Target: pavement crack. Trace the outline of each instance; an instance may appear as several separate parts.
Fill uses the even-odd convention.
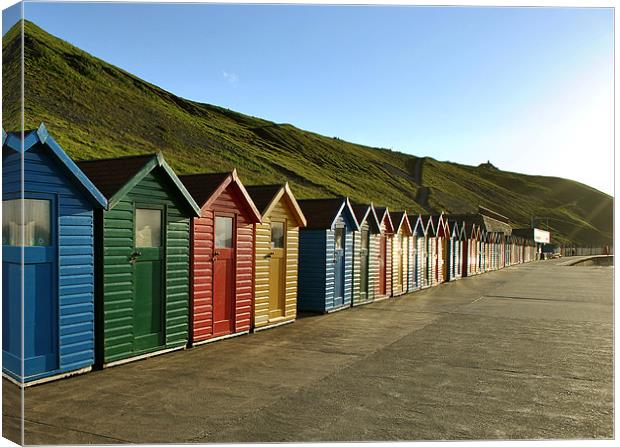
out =
[[[460,368],[475,369],[489,371],[493,371],[513,374],[518,375],[524,375],[529,376],[534,378],[555,379],[560,379],[575,380],[591,382],[598,382],[598,380],[581,377],[573,376],[553,375],[549,375],[511,369],[505,368],[499,368],[487,367],[472,365],[459,365],[449,364],[448,366]]]
[[[101,434],[63,426],[59,426],[54,424],[43,422],[27,418],[24,418],[23,420],[25,428],[26,423],[31,423],[51,427],[62,430],[66,430],[89,435],[103,438],[111,440],[122,443],[132,443],[132,441],[123,439]],[[13,416],[4,415],[2,416],[14,419],[22,420],[22,418],[17,418]]]
[[[586,301],[578,300],[554,299],[534,297],[517,296],[501,295],[485,295],[480,298],[498,298],[502,299],[525,300],[541,301],[560,302],[564,302],[586,304],[593,304]],[[600,304],[599,302],[595,304]]]

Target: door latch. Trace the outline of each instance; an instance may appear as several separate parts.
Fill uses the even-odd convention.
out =
[[[139,251],[135,251],[130,255],[129,260],[129,261],[131,264],[135,264],[136,261],[138,257],[139,257],[143,254]]]

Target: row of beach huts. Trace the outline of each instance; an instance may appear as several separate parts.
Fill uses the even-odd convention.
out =
[[[289,323],[295,320],[299,311],[326,313],[399,295],[536,259],[535,241],[511,233],[507,219],[487,209],[471,215],[418,215],[367,204],[352,204],[348,198],[297,200],[288,185],[244,186],[236,172],[176,175],[160,154],[73,162],[43,126],[25,133],[3,133],[3,374],[18,384],[34,384],[90,370],[93,366],[104,367]]]

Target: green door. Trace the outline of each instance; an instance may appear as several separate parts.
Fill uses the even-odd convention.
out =
[[[135,214],[135,236],[134,251],[131,257],[131,261],[134,265],[133,271],[134,289],[134,311],[133,315],[134,331],[134,352],[146,351],[162,346],[164,341],[163,332],[164,323],[162,275],[164,250],[162,233],[163,223],[163,209],[142,208],[136,207]]]

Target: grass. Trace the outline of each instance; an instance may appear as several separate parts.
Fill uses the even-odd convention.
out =
[[[612,236],[612,198],[583,184],[564,179],[526,175],[438,161],[427,157],[422,160],[422,186],[414,181],[414,167],[419,158],[404,153],[360,145],[302,130],[290,124],[279,124],[211,105],[186,100],[146,82],[47,33],[32,23],[24,21],[25,109],[25,127],[32,128],[44,121],[51,134],[74,159],[100,158],[160,151],[178,173],[214,172],[236,168],[246,185],[289,181],[294,192],[300,198],[347,195],[355,202],[370,202],[415,212],[474,212],[480,204],[508,216],[516,226],[528,226],[532,215],[549,217],[556,242],[610,244]],[[3,37],[3,127],[7,130],[19,129],[19,70],[20,40],[18,24]],[[420,204],[414,200],[420,186],[430,187],[428,203]]]

